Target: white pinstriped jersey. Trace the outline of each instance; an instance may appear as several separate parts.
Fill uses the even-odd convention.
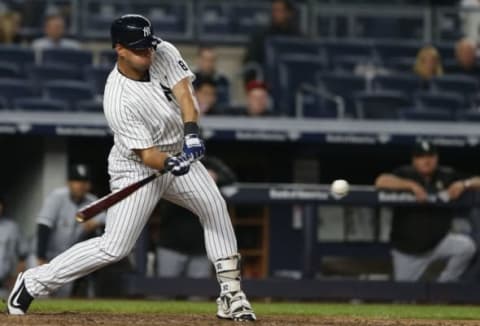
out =
[[[112,176],[119,174],[129,174],[141,171],[149,170],[149,168],[142,164],[140,158],[131,150],[156,147],[161,151],[176,154],[182,150],[183,140],[183,122],[180,109],[173,96],[171,89],[181,80],[188,77],[193,81],[194,76],[176,48],[169,42],[162,41],[157,47],[153,55],[152,64],[149,70],[150,81],[137,81],[127,78],[119,72],[116,65],[107,79],[104,95],[104,110],[107,121],[114,134],[114,145],[109,156],[109,171]]]

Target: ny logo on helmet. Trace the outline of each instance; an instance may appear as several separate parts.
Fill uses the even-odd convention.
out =
[[[144,37],[150,36],[151,32],[151,30],[149,26],[147,26],[143,28]]]

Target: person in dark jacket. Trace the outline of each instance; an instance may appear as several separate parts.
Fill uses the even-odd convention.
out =
[[[395,207],[391,235],[392,254],[395,280],[400,281],[417,281],[432,262],[439,260],[446,259],[448,263],[438,278],[438,282],[445,282],[456,281],[468,267],[476,251],[476,247],[473,241],[468,235],[451,233],[451,224],[454,214],[453,210],[443,207],[426,205],[429,194],[440,194],[447,200],[456,200],[468,189],[480,189],[480,177],[463,178],[458,172],[448,167],[438,165],[438,155],[435,146],[426,140],[415,145],[413,152],[411,165],[399,167],[392,173],[381,174],[376,181],[376,187],[380,189],[402,191],[412,191],[420,205],[413,207]]]

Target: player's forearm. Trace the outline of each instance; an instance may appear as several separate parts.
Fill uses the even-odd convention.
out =
[[[470,189],[476,190],[480,190],[480,177],[476,176],[474,177],[472,177],[465,180],[464,181],[465,188]]]
[[[381,174],[376,180],[375,184],[376,188],[382,189],[397,190],[411,190],[412,188],[412,181],[407,179],[401,178],[391,174]]]
[[[136,153],[140,158],[145,165],[149,167],[157,170],[161,170],[164,169],[164,164],[169,155],[167,153],[159,151],[157,148],[153,147],[151,148],[138,150],[134,150]]]
[[[189,78],[184,78],[186,79],[181,80],[178,84],[173,87],[173,93],[180,107],[182,115],[183,122],[198,122],[198,111],[196,101],[193,94],[193,90]]]

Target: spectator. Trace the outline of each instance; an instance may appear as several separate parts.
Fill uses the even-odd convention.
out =
[[[443,69],[439,53],[435,47],[431,46],[426,46],[421,48],[417,55],[414,67],[414,71],[422,80],[427,88],[429,82],[432,78],[437,77],[443,75]]]
[[[47,17],[45,21],[44,30],[45,36],[41,38],[37,39],[32,42],[32,48],[36,51],[41,51],[46,49],[57,48],[62,48],[79,49],[81,46],[79,42],[75,40],[69,39],[65,37],[65,21],[62,15],[55,14]]]
[[[217,55],[215,50],[213,47],[203,46],[199,48],[197,58],[197,68],[195,71],[196,80],[203,80],[204,78],[208,78],[212,79],[215,85],[217,92],[218,97],[218,101],[221,105],[225,106],[229,104],[230,96],[230,83],[227,77],[222,74],[218,73],[217,68]]]
[[[101,214],[97,217],[82,224],[77,223],[74,217],[78,209],[96,200],[98,198],[89,192],[91,187],[90,178],[90,172],[88,167],[82,164],[79,164],[70,166],[68,176],[68,186],[55,189],[47,196],[37,219],[38,230],[37,235],[37,250],[36,248],[37,261],[39,265],[45,263],[77,242],[85,239],[100,226],[104,223],[105,215]],[[73,284],[68,284],[59,290],[57,296],[70,296]]]
[[[163,201],[161,205],[160,213],[161,219],[159,227],[159,237],[157,245],[157,276],[162,277],[175,277],[184,276],[192,278],[207,278],[211,276],[211,264],[205,254],[203,231],[197,216],[190,211],[175,204]],[[205,157],[202,162],[217,184],[220,189],[224,186],[231,184],[236,180],[235,176],[231,170],[221,161],[212,157]]]
[[[468,75],[475,78],[478,78],[480,73],[480,68],[477,64],[476,59],[476,47],[475,43],[465,38],[464,38],[457,42],[455,49],[456,62],[457,64],[454,70],[450,72]]]
[[[447,258],[447,265],[438,278],[440,282],[456,281],[467,268],[476,251],[475,244],[469,236],[462,234],[455,234],[450,231],[452,221],[454,214],[452,210],[444,207],[437,207],[425,204],[430,194],[444,195],[448,200],[455,200],[461,196],[466,189],[480,189],[480,177],[475,177],[464,179],[453,169],[438,165],[438,155],[434,146],[425,140],[415,145],[413,152],[411,165],[399,167],[391,174],[381,174],[376,181],[376,187],[380,189],[403,191],[412,191],[420,205],[416,207],[395,207],[391,235],[392,253],[395,281],[417,281],[432,262]]]
[[[21,20],[21,16],[17,13],[13,12],[9,12],[4,14],[0,16],[0,43],[7,44],[19,44],[23,41],[19,33],[20,31]]]
[[[248,116],[256,117],[263,116],[269,116],[274,114],[272,108],[271,101],[266,84],[263,82],[253,80],[248,83],[246,88],[247,92],[247,102],[244,114]]]
[[[258,65],[263,68],[265,61],[265,43],[268,38],[272,36],[300,36],[299,30],[294,18],[295,14],[294,6],[292,2],[288,0],[273,0],[271,10],[271,21],[270,26],[255,33],[251,37],[249,42],[244,60],[244,63]],[[253,79],[261,77],[253,70],[245,71],[245,81],[247,82]]]
[[[4,215],[5,204],[4,200],[0,198],[0,258],[1,256],[0,265],[0,288],[7,289],[11,288],[15,279],[15,275],[25,270],[25,261],[28,254],[28,247],[26,241],[21,237],[19,229],[15,222]]]
[[[211,115],[220,114],[219,109],[217,106],[217,100],[218,96],[217,91],[217,85],[213,79],[209,77],[197,77],[194,84],[195,90],[195,95],[198,102],[201,114],[206,115]]]

